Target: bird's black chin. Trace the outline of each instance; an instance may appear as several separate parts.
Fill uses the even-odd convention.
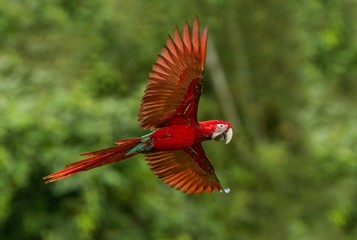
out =
[[[225,131],[215,137],[213,140],[221,142],[225,142],[226,140],[226,136],[227,138],[226,133]]]

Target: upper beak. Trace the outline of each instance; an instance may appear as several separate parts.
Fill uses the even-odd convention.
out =
[[[225,144],[228,144],[231,140],[233,136],[233,132],[232,128],[229,128],[224,131],[219,133],[214,133],[212,138],[215,140],[222,142],[225,142]]]
[[[232,128],[228,128],[223,134],[224,135],[225,143],[226,144],[228,144],[231,140],[233,136],[233,132]]]

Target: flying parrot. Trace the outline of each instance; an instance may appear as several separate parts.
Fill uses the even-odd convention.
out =
[[[121,140],[117,141],[115,146],[82,154],[86,159],[67,165],[64,169],[44,177],[46,183],[57,181],[94,168],[113,163],[119,162],[139,154],[144,154],[150,169],[161,179],[170,186],[189,194],[217,191],[223,191],[228,192],[229,190],[222,187],[208,158],[200,142],[213,139],[227,144],[231,141],[233,134],[232,125],[228,122],[217,120],[198,122],[197,117],[198,105],[202,90],[208,35],[206,28],[200,36],[200,28],[199,19],[195,17],[191,34],[189,25],[186,21],[181,34],[177,26],[172,37],[168,35],[167,42],[152,69],[149,75],[148,83],[141,104],[138,119],[141,129],[151,129],[151,132],[141,137]]]

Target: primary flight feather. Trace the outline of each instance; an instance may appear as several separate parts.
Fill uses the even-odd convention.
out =
[[[198,104],[202,90],[208,35],[206,28],[201,35],[199,20],[195,17],[191,33],[188,22],[184,25],[182,35],[176,26],[173,37],[168,36],[167,42],[157,59],[149,76],[148,84],[142,99],[138,120],[142,129],[151,129],[150,133],[141,137],[116,141],[116,146],[83,154],[87,158],[68,165],[64,169],[44,177],[45,183],[57,181],[94,168],[124,160],[138,154],[144,154],[148,164],[153,172],[167,184],[177,189],[190,194],[217,191],[225,191],[215,174],[213,167],[200,143],[211,139],[227,143],[233,138],[232,125],[228,122],[217,120],[198,122],[197,117]]]

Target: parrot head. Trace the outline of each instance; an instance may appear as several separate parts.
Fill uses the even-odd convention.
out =
[[[201,122],[201,124],[205,126],[206,130],[208,127],[210,134],[210,138],[213,140],[220,141],[218,142],[223,142],[226,144],[228,144],[231,140],[233,136],[233,134],[232,125],[228,122],[217,120],[210,120],[212,121]]]
[[[233,132],[231,124],[227,123],[220,123],[216,124],[216,127],[212,135],[212,139],[221,142],[225,142],[223,143],[228,144],[231,140],[233,136]]]

